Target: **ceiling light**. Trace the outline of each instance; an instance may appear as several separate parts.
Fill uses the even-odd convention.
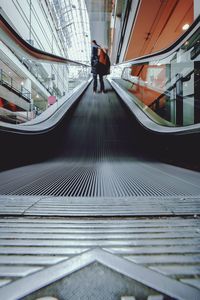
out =
[[[182,30],[186,30],[191,26],[187,23],[182,26]]]

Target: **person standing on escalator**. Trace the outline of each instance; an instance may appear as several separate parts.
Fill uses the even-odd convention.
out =
[[[91,61],[91,73],[93,73],[93,93],[95,94],[97,91],[97,84],[98,86],[97,79],[97,75],[99,75],[100,87],[100,92],[103,93],[105,92],[104,82],[103,80],[103,76],[106,75],[110,74],[110,61],[109,57],[107,53],[107,49],[103,49],[100,45],[99,46],[95,40],[92,41]]]

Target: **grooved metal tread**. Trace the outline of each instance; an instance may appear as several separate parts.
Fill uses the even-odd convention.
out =
[[[167,215],[171,216],[180,215],[200,215],[200,197],[132,197],[120,197],[116,198],[110,197],[100,197],[96,198],[90,197],[54,197],[24,196],[0,196],[0,215],[8,215],[12,216],[16,215],[23,216],[67,216],[71,217],[76,216],[129,216],[158,216]]]
[[[199,244],[200,236],[200,220],[191,217],[185,219],[180,217],[172,218],[167,217],[158,219],[132,219],[124,220],[114,219],[110,220],[102,219],[95,220],[91,219],[83,220],[62,219],[32,218],[28,217],[24,218],[0,218],[0,294],[4,295],[5,290],[7,296],[10,295],[7,300],[12,299],[13,288],[17,291],[26,277],[26,283],[29,287],[34,283],[29,276],[34,276],[37,283],[42,282],[43,275],[43,271],[47,269],[47,274],[56,274],[52,267],[68,261],[69,266],[80,262],[79,255],[87,253],[95,248],[101,249],[106,252],[101,256],[106,258],[108,252],[115,257],[122,258],[126,265],[125,269],[120,269],[120,263],[118,266],[118,272],[125,271],[127,268],[134,271],[137,265],[143,267],[144,275],[147,270],[152,271],[151,276],[148,280],[153,280],[154,276],[161,276],[160,280],[164,286],[166,281],[167,288],[169,293],[173,285],[177,283],[176,291],[178,292],[180,288],[178,283],[182,283],[181,290],[185,289],[192,299],[192,291],[200,295],[200,248]],[[105,266],[112,259],[112,255],[108,261],[104,261]],[[189,299],[189,296],[185,297],[181,297],[176,299]],[[61,268],[65,273],[65,267]],[[173,280],[167,283],[168,279]],[[69,263],[72,259],[73,264]],[[158,284],[158,291],[160,287]]]
[[[198,181],[200,182],[200,174],[198,173],[171,166],[172,167],[165,172],[165,164],[156,164],[137,161],[129,162],[105,162],[97,163],[75,162],[52,162],[18,168],[14,170],[7,171],[0,173],[0,195],[33,195],[83,197],[107,197],[156,196],[161,197],[166,196],[200,196],[200,188]]]

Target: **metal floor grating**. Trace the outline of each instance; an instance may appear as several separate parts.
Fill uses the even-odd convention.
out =
[[[100,217],[104,216],[106,217],[117,216],[121,217],[134,216],[150,216],[148,217],[157,216],[195,216],[200,215],[200,197],[142,197],[97,197],[66,197],[44,196],[7,196],[0,196],[0,215],[15,216],[31,216],[64,217]]]
[[[200,263],[199,230],[200,220],[192,218],[175,218],[129,219],[125,220],[113,219],[89,219],[85,220],[37,218],[25,217],[15,218],[0,218],[0,293],[3,299],[22,299],[22,296],[40,288],[45,280],[46,285],[57,280],[56,274],[59,270],[59,275],[63,273],[66,277],[67,282],[71,281],[68,275],[78,270],[83,270],[85,266],[97,261],[108,267],[134,278],[139,282],[146,280],[147,285],[171,296],[175,299],[189,300],[194,299],[199,299],[200,291]],[[69,296],[74,285],[65,293]],[[92,277],[97,281],[97,277],[94,273]],[[112,276],[108,282],[112,283]],[[89,277],[88,282],[93,279]]]
[[[171,172],[166,173],[162,171],[162,164],[159,164],[160,169],[149,163],[131,161],[129,162],[119,162],[84,163],[80,164],[76,162],[72,162],[50,163],[42,165],[42,171],[40,165],[29,166],[0,173],[0,195],[32,195],[57,196],[80,197],[116,197],[139,196],[196,196],[200,195],[200,188],[198,184],[189,180],[191,173],[200,181],[200,174],[171,166]],[[188,174],[188,181],[181,176]]]

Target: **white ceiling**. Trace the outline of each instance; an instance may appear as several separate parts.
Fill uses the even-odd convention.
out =
[[[90,23],[91,37],[92,40],[96,40],[101,46],[105,47],[109,47],[110,41],[110,24],[111,18],[112,4],[112,0],[85,0],[89,16]]]

